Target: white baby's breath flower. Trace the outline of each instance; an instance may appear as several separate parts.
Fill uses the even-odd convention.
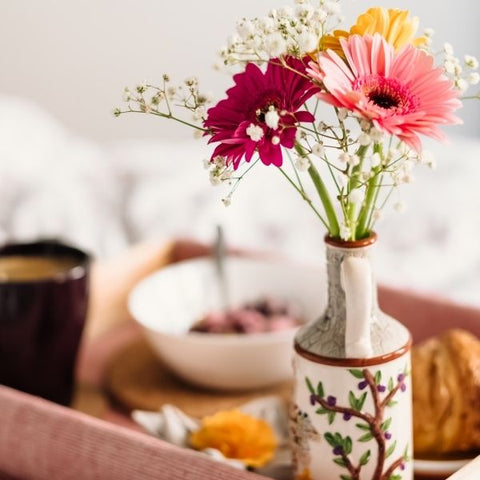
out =
[[[274,57],[278,57],[285,53],[287,48],[287,45],[283,37],[280,33],[276,32],[267,36],[265,43],[266,49],[270,56]]]
[[[477,72],[471,72],[468,77],[468,83],[471,85],[477,85],[480,81],[480,74]]]
[[[246,134],[250,137],[252,141],[256,142],[260,141],[263,137],[264,133],[263,129],[259,126],[252,123],[251,123],[247,129],[246,130]]]
[[[350,166],[354,167],[360,164],[360,160],[359,156],[355,154],[351,154],[348,159],[347,162]]]
[[[274,106],[270,106],[268,111],[266,112],[265,117],[265,122],[268,127],[274,130],[277,130],[278,128],[280,117],[277,111]]]
[[[455,63],[451,60],[449,59],[445,60],[445,61],[443,66],[446,73],[453,74],[455,71]]]
[[[310,160],[306,157],[301,156],[297,156],[295,160],[295,166],[297,170],[302,172],[307,171],[310,166]]]
[[[123,97],[123,101],[128,102],[132,99],[132,95],[130,89],[127,87],[124,88]]]
[[[251,21],[244,18],[238,22],[237,21],[236,29],[238,34],[240,38],[245,39],[246,39],[250,36],[255,34],[255,27],[253,23]]]
[[[466,91],[468,88],[468,83],[465,79],[461,78],[457,78],[456,80],[455,78],[455,84],[456,88],[462,92]]]
[[[303,31],[298,37],[298,44],[299,48],[302,53],[307,53],[311,52],[315,50],[317,46],[318,40],[317,36],[313,33],[308,31]]]
[[[343,163],[344,164],[349,162],[350,156],[347,152],[343,152],[339,154],[338,158],[339,162]]]
[[[377,152],[375,152],[370,158],[370,163],[373,168],[378,167],[381,163],[381,157],[379,153]]]
[[[221,183],[221,179],[220,179],[218,170],[216,169],[210,170],[209,177],[211,185],[216,186],[220,184]]]
[[[406,206],[404,202],[402,201],[397,201],[393,206],[396,212],[401,213],[405,212],[406,208]]]
[[[452,55],[454,54],[454,50],[452,45],[450,43],[446,42],[443,46],[444,53],[447,55]]]
[[[203,131],[201,130],[195,129],[193,132],[193,138],[196,139],[201,139],[203,136]]]
[[[384,133],[379,129],[375,127],[372,127],[369,131],[369,135],[373,142],[378,143],[382,141],[384,137]]]
[[[323,157],[323,156],[325,152],[325,148],[323,144],[324,143],[316,143],[312,148],[312,154],[318,157]]]
[[[471,55],[465,55],[464,57],[464,61],[467,66],[472,69],[478,69],[479,65],[479,62],[476,57],[475,57]]]
[[[327,11],[323,8],[316,8],[313,13],[312,17],[312,21],[316,22],[317,24],[321,24],[325,22],[327,19],[329,15]]]
[[[369,131],[371,129],[372,125],[371,121],[368,120],[363,118],[358,118],[358,120],[361,130],[365,132]]]
[[[359,135],[358,140],[357,140],[359,145],[363,146],[367,146],[371,144],[372,142],[370,135],[364,132]]]
[[[427,37],[432,37],[434,34],[435,33],[433,28],[425,28],[424,31],[424,35]]]
[[[222,199],[222,203],[223,203],[225,207],[227,207],[231,205],[231,196],[230,194],[228,195]]]
[[[324,2],[323,6],[327,13],[331,15],[339,15],[341,12],[340,7],[338,2],[330,0],[328,0]]]
[[[225,169],[224,169],[220,176],[220,180],[222,181],[226,181],[230,179],[232,177],[233,173],[232,169],[231,168],[227,168]]]
[[[321,133],[325,132],[329,127],[324,121],[320,121],[317,126],[317,130]]]
[[[347,118],[349,110],[345,108],[339,108],[338,111],[338,118],[340,121],[344,121]]]
[[[218,169],[224,168],[226,165],[226,159],[224,156],[218,155],[215,157],[214,157],[213,161],[215,165]]]
[[[281,8],[280,8],[277,13],[278,13],[278,17],[281,19],[287,19],[291,18],[294,14],[294,13],[293,9],[289,6],[285,6]]]
[[[206,158],[205,157],[202,161],[204,169],[210,169],[210,168],[212,165],[210,159]]]

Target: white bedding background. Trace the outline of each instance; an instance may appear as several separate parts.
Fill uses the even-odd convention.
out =
[[[237,189],[231,207],[224,207],[220,200],[226,191],[210,185],[202,160],[210,150],[202,141],[130,140],[112,142],[101,147],[70,132],[44,110],[20,98],[0,96],[0,240],[31,240],[40,237],[56,237],[85,248],[100,258],[113,257],[135,242],[179,236],[193,236],[207,241],[213,239],[216,223],[223,223],[230,243],[239,246],[278,251],[301,261],[323,263],[323,227],[278,172],[271,168],[259,168]],[[401,189],[401,199],[407,203],[407,211],[401,215],[388,208],[377,229],[380,239],[376,259],[377,278],[382,282],[442,295],[458,301],[480,306],[480,140],[451,136],[451,145],[427,144],[437,160],[437,171],[419,167],[415,172],[416,182]]]

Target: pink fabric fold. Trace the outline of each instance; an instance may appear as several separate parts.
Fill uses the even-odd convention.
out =
[[[145,479],[166,480],[252,480],[264,477],[216,463],[196,452],[184,450],[161,441],[153,437],[111,424],[0,385],[0,479],[15,478],[19,480],[141,480]]]

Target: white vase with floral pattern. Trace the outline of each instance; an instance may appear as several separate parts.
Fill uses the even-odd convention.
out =
[[[327,237],[328,305],[323,317],[301,329],[296,336],[294,361],[295,377],[294,397],[290,414],[294,464],[296,480],[412,480],[412,409],[410,371],[410,355],[411,337],[409,331],[397,321],[384,313],[378,307],[376,288],[371,263],[371,251],[376,241],[376,234],[365,239],[348,243]]]

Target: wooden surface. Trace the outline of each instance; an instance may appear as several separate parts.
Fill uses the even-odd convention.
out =
[[[128,411],[138,409],[155,411],[165,404],[173,404],[190,415],[197,417],[202,417],[224,409],[234,408],[261,396],[272,395],[279,395],[287,401],[291,394],[291,381],[270,388],[252,391],[240,392],[220,392],[203,389],[185,383],[170,373],[152,351],[144,339],[136,339],[118,352],[110,361],[106,371],[105,385],[107,390],[114,400]]]

